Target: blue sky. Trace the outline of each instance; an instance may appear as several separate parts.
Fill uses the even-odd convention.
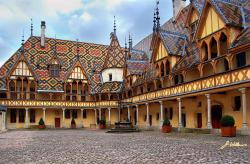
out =
[[[113,17],[116,16],[117,24],[117,34],[121,45],[124,45],[125,36],[128,36],[129,31],[132,35],[134,44],[138,42],[144,37],[152,32],[152,28],[153,10],[155,6],[156,0],[0,0],[0,62],[0,66],[20,47],[22,32],[24,29],[25,41],[30,35],[30,18],[33,18],[34,30],[34,35],[39,36],[40,34],[40,24],[41,20],[46,20],[46,36],[51,37],[56,37],[61,39],[74,40],[79,39],[79,41],[90,42],[104,44],[110,44],[109,35],[113,28]],[[162,24],[172,17],[172,0],[160,0],[160,8],[161,22]]]

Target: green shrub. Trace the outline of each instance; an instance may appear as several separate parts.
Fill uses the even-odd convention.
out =
[[[43,118],[41,118],[39,122],[39,125],[45,125]]]
[[[103,125],[106,125],[106,120],[100,120],[99,123]]]
[[[76,124],[75,120],[73,119],[75,118],[72,118],[71,123],[72,125]]]
[[[164,122],[163,123],[163,127],[164,125],[167,126],[171,125],[171,124],[168,118],[165,118]]]
[[[235,122],[234,118],[233,117],[229,115],[224,115],[226,116],[223,116],[220,122],[222,127],[230,127],[234,126]]]

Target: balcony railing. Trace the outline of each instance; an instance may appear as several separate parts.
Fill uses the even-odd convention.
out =
[[[250,66],[246,66],[241,68],[222,73],[203,78],[189,82],[184,83],[170,87],[169,87],[155,91],[146,93],[126,99],[122,100],[124,102],[134,102],[132,103],[140,102],[157,99],[170,97],[179,96],[186,94],[199,92],[219,88],[230,86],[243,83],[250,82]]]

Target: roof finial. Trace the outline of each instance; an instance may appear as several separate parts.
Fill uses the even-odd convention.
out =
[[[130,33],[129,34],[129,50],[132,50],[132,45],[133,45],[132,41],[132,37]]]
[[[33,36],[33,21],[31,17],[31,36]]]
[[[156,30],[156,9],[154,9],[154,13],[153,22],[153,32],[157,31]]]
[[[23,53],[24,49],[24,30],[23,28],[22,35],[21,46],[21,50]]]
[[[125,49],[127,49],[127,40],[125,35]]]
[[[156,5],[156,31],[159,31],[160,29],[160,19],[159,6],[159,0],[157,0]]]
[[[114,27],[113,25],[114,29],[114,33],[116,36],[116,17],[114,15]]]

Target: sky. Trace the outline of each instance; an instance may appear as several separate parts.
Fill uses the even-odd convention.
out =
[[[133,43],[135,44],[152,32],[153,11],[157,0],[0,0],[0,66],[21,46],[22,33],[24,32],[25,41],[30,35],[30,19],[33,18],[34,32],[34,36],[40,36],[40,25],[42,20],[46,21],[46,35],[47,37],[70,40],[74,40],[79,39],[79,41],[109,45],[110,41],[110,34],[113,30],[113,24],[114,16],[116,16],[117,31],[117,35],[121,45],[124,46],[125,39],[130,32],[133,39]],[[172,17],[172,0],[160,0],[159,9],[160,7],[161,24],[162,24]]]

